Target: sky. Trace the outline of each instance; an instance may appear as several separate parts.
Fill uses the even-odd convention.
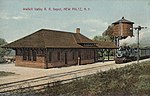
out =
[[[91,40],[94,36],[98,35],[102,35],[102,34],[107,28],[110,25],[114,22],[120,19],[124,16],[127,20],[135,22],[134,27],[139,26],[145,26],[149,28],[145,29],[144,29],[140,31],[140,39],[142,40],[146,39],[147,41],[150,36],[150,0],[0,0],[0,38],[4,38],[9,43],[23,37],[35,32],[38,30],[43,29],[49,29],[63,31],[71,32],[75,32],[75,28],[80,28],[82,34],[90,38]],[[131,38],[130,37],[125,40],[121,40],[124,42],[136,42],[136,32],[134,29],[134,33],[135,37]],[[70,9],[71,10],[66,10],[66,9]]]

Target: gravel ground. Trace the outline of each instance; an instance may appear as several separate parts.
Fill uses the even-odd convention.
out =
[[[0,79],[0,84],[12,82],[17,81],[28,79],[35,78],[35,77],[39,77],[49,75],[61,73],[73,71],[83,69],[94,67],[101,66],[105,65],[112,64],[111,66],[105,66],[100,68],[99,70],[102,71],[109,70],[111,68],[117,68],[125,66],[125,65],[135,63],[135,61],[133,62],[128,63],[124,64],[115,64],[115,62],[113,61],[109,61],[102,63],[103,62],[98,62],[93,64],[81,65],[77,66],[79,65],[67,67],[56,68],[46,69],[31,68],[25,67],[21,67],[15,66],[15,64],[14,63],[10,64],[0,64],[0,71],[13,72],[17,73],[15,74],[17,75],[2,77]],[[142,60],[139,62],[150,60],[150,58]],[[89,73],[90,75],[90,72],[89,72],[85,74],[89,75],[87,74]]]

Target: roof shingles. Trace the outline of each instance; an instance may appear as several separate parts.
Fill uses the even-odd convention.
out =
[[[36,31],[36,32],[25,37],[8,44],[3,47],[6,48],[29,48],[27,47],[32,48],[89,48],[89,47],[85,47],[80,45],[80,43],[95,43],[95,44],[98,42],[95,42],[92,40],[79,33],[64,32],[60,31],[44,29],[40,29],[42,30]],[[96,48],[100,47],[101,48],[100,46],[107,47],[107,46],[111,47],[113,45],[109,44],[107,45],[106,43],[100,44],[98,43],[96,47],[91,47],[92,48]]]
[[[123,16],[122,19],[119,20],[113,23],[113,24],[126,23],[133,24],[135,23],[128,20],[126,20]]]

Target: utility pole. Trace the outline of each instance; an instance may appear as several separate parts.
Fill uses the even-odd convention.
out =
[[[148,27],[143,27],[139,26],[134,28],[136,31],[137,29],[137,64],[139,64],[139,31],[142,29],[146,29]]]

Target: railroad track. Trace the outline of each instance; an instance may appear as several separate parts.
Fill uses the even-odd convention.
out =
[[[73,77],[73,79],[81,77],[88,75],[94,74],[95,73],[101,70],[99,69],[102,67],[108,67],[114,65],[114,63],[112,63],[110,64],[97,66],[95,67],[87,68],[78,70],[72,71],[61,73],[54,74],[40,77],[29,79],[24,80],[15,82],[8,83],[2,84],[0,84],[0,93],[12,92],[10,91],[15,90],[16,90],[20,88],[28,88],[30,85],[30,87],[35,86],[42,85],[43,83],[43,85],[48,83],[51,82],[63,81],[66,80],[65,82],[67,82],[67,80],[71,80]],[[38,90],[38,87],[37,88]]]

